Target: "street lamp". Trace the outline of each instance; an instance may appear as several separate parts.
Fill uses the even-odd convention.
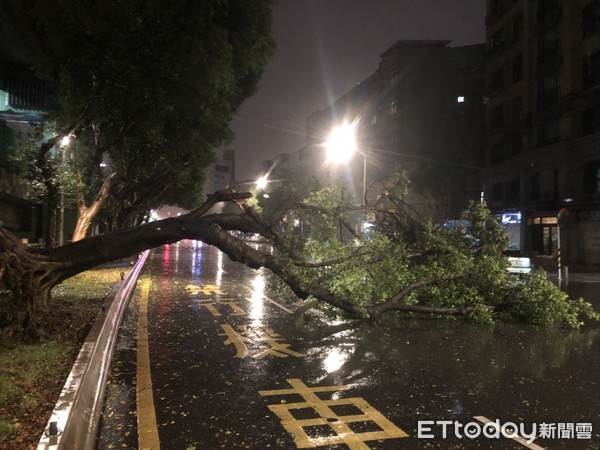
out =
[[[327,161],[334,163],[347,163],[357,151],[355,128],[352,124],[343,124],[332,129],[325,143],[325,147],[327,152]],[[367,158],[365,152],[359,152],[363,157],[363,179],[362,202],[366,205],[366,176]]]
[[[65,195],[64,191],[65,187],[61,183],[60,190],[60,203],[59,216],[60,224],[59,228],[58,245],[61,246],[64,244],[65,224]],[[65,171],[66,163],[66,153],[71,141],[71,135],[65,135],[60,142],[60,146],[62,161],[62,166],[61,170]]]
[[[327,161],[335,163],[345,163],[349,161],[356,150],[356,140],[353,126],[348,124],[343,124],[343,125],[333,128],[325,144],[327,152]]]
[[[263,190],[266,188],[267,184],[267,177],[268,176],[264,175],[260,177],[259,177],[256,182],[256,186],[258,190]]]

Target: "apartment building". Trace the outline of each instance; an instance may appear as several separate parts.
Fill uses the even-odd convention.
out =
[[[316,111],[307,118],[307,145],[298,152],[298,174],[316,175],[324,185],[344,180],[349,194],[360,202],[365,194],[371,203],[378,196],[377,184],[397,167],[407,171],[411,179],[411,189],[408,200],[421,215],[438,220],[454,218],[464,209],[469,199],[479,199],[481,190],[478,176],[483,138],[484,45],[449,47],[450,41],[428,40],[400,40],[382,53],[377,70],[322,110]],[[344,123],[354,123],[359,153],[344,165],[326,164],[324,143],[333,128]]]
[[[490,206],[510,231],[512,247],[552,260],[560,252],[566,264],[600,264],[600,0],[488,0],[486,23],[486,138],[483,175],[485,196]]]
[[[42,207],[31,200],[29,194],[29,184],[22,175],[23,167],[19,165],[15,159],[17,149],[33,130],[33,125],[43,121],[51,96],[47,88],[43,83],[36,79],[28,68],[2,61],[0,72],[0,226],[9,230],[19,237],[35,243],[41,236]]]

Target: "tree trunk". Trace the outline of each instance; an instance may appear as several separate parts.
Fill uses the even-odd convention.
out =
[[[33,337],[39,336],[38,324],[40,316],[47,308],[52,288],[66,279],[105,262],[127,257],[144,250],[185,239],[197,239],[223,248],[236,259],[247,262],[257,268],[263,263],[258,252],[250,257],[245,256],[245,245],[220,228],[217,222],[221,222],[227,226],[238,226],[244,229],[250,229],[250,224],[239,215],[235,217],[202,216],[215,202],[233,199],[249,198],[250,194],[230,193],[217,193],[210,197],[211,205],[206,208],[202,207],[192,213],[176,218],[150,223],[128,231],[98,236],[73,242],[59,247],[40,249],[29,248],[8,231],[0,227],[0,286],[12,292],[13,320],[11,328],[20,328]],[[218,242],[224,238],[231,239],[220,246]]]
[[[74,232],[73,231],[72,241],[78,241],[84,239],[93,220],[98,214],[102,205],[108,197],[111,187],[116,179],[116,175],[114,172],[105,180],[97,196],[94,201],[89,207],[86,205],[82,186],[78,191],[78,217]]]
[[[58,273],[56,269],[60,264],[33,253],[13,235],[0,227],[0,284],[11,291],[13,295],[12,300],[13,321],[12,328],[20,328],[30,337],[35,338],[39,336],[38,323],[40,314],[47,309],[51,290],[58,282]]]
[[[53,185],[47,183],[46,205],[48,209],[48,225],[45,236],[45,243],[46,247],[52,247],[56,245],[57,223],[58,193],[58,192]]]

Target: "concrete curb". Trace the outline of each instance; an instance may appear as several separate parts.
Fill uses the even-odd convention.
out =
[[[140,272],[150,252],[145,250],[125,279],[117,283],[105,301],[103,306],[82,346],[37,447],[38,450],[89,450],[95,448],[98,428],[103,407],[106,382],[120,324],[127,304],[133,292]]]

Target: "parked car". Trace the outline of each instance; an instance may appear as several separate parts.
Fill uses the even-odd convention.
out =
[[[507,257],[509,265],[508,264],[507,270],[509,274],[515,274],[520,275],[527,274],[531,273],[532,267],[530,258],[515,250],[508,250],[504,252]]]
[[[248,241],[246,242],[261,243],[269,243],[269,241],[264,237],[257,233],[246,233],[243,240]]]

